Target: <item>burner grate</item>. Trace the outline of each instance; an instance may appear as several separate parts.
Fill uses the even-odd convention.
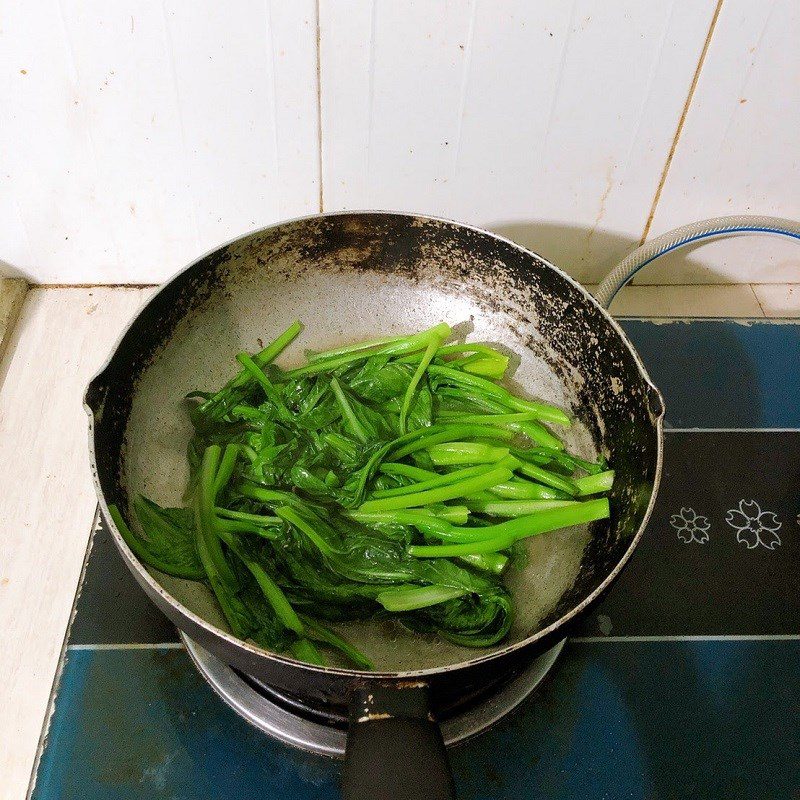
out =
[[[244,675],[225,664],[186,636],[181,634],[186,649],[199,672],[221,698],[237,713],[253,725],[274,738],[303,750],[334,757],[343,757],[346,743],[346,715],[336,709],[309,706],[296,698],[279,692],[250,677]],[[453,745],[467,740],[487,729],[522,703],[541,682],[555,662],[564,645],[562,641],[534,660],[524,670],[492,690],[469,698],[452,709],[452,713],[440,722],[445,745]]]

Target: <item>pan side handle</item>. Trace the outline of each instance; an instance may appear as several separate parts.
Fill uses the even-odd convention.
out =
[[[440,730],[430,711],[427,684],[414,682],[407,686],[372,684],[356,691],[350,706],[350,720],[342,781],[344,800],[454,800],[455,795],[452,775]]]
[[[99,373],[93,377],[85,389],[83,401],[84,407],[89,415],[99,415],[105,401],[109,388],[104,369]]]

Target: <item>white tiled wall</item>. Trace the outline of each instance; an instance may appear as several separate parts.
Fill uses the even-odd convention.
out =
[[[322,0],[320,7],[322,87],[323,193],[325,208],[397,208],[447,216],[497,230],[531,246],[583,280],[597,281],[611,260],[621,257],[641,236],[715,7],[713,1],[665,3],[507,0],[503,2],[465,0],[440,4]]]
[[[238,0],[233,3],[135,0],[31,0],[5,3],[0,18],[0,106],[3,116],[0,126],[0,258],[40,282],[158,282],[215,244],[270,221],[318,210],[318,149],[316,7],[314,0],[293,1]]]
[[[769,214],[800,220],[800,2],[793,0],[724,0],[708,51],[649,233],[656,235],[693,220],[738,213]],[[665,257],[641,275],[637,282],[655,283],[800,282],[800,247],[796,241],[769,236],[748,236],[708,243],[689,256]]]
[[[800,7],[796,0],[675,0],[665,3],[612,0],[237,0],[233,3],[135,0],[33,0],[5,4],[0,19],[0,243],[0,273],[19,270],[40,283],[158,282],[208,248],[259,225],[325,208],[393,208],[445,215],[492,228],[538,250],[585,281],[594,281],[649,230],[652,235],[697,218],[746,210],[800,218]],[[642,273],[641,282],[800,281],[800,249],[795,243],[739,241],[711,245]],[[706,55],[670,162],[677,131],[706,42]]]

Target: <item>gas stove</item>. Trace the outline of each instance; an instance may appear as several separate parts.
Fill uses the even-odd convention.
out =
[[[573,637],[485,695],[464,703],[442,722],[460,799],[521,797],[784,798],[800,790],[800,594],[797,590],[800,554],[800,325],[757,322],[627,320],[622,323],[665,397],[667,408],[664,477],[652,521],[628,569]],[[322,709],[305,707],[233,670],[177,633],[138,589],[102,526],[94,526],[30,792],[36,800],[115,798],[280,798],[299,800],[336,797],[345,722]]]

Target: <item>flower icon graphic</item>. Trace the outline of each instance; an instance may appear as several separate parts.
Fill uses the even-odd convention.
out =
[[[754,500],[746,501],[741,499],[737,509],[732,509],[727,512],[726,522],[737,531],[736,537],[738,542],[745,544],[748,549],[754,549],[760,544],[771,551],[781,544],[781,540],[777,533],[782,526],[774,512],[763,511],[758,503]]]
[[[680,513],[673,515],[670,519],[670,525],[676,530],[678,538],[687,544],[693,541],[704,545],[709,539],[708,531],[710,527],[710,523],[707,517],[698,515],[692,508],[681,508]]]

